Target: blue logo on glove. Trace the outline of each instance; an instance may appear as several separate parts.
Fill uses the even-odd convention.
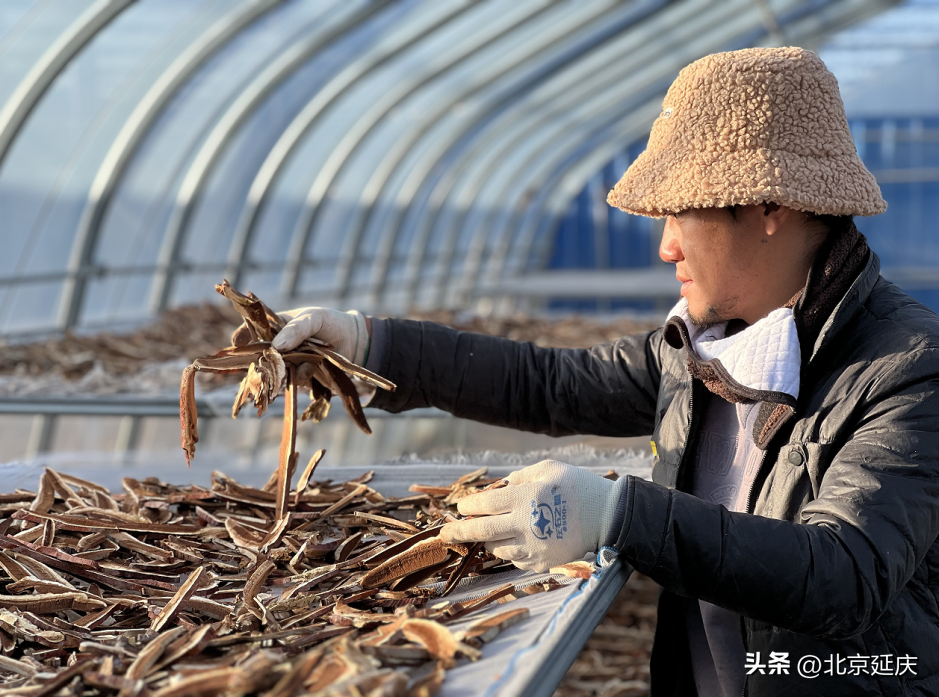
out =
[[[536,538],[541,539],[547,539],[553,536],[554,530],[553,517],[551,507],[547,504],[536,504],[532,500],[531,529]]]
[[[557,488],[552,488],[552,503],[538,503],[534,500],[531,501],[531,529],[536,538],[544,540],[553,537],[562,540],[567,529],[567,519],[566,502],[557,491]]]

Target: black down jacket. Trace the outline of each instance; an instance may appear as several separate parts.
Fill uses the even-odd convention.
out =
[[[666,343],[662,329],[584,350],[554,349],[458,331],[430,323],[399,320],[384,321],[384,348],[374,365],[399,386],[397,392],[378,394],[372,404],[393,412],[430,405],[481,422],[556,435],[652,436],[657,452],[651,482],[632,477],[627,489],[628,507],[617,545],[631,564],[663,586],[651,665],[652,695],[695,695],[682,612],[688,598],[700,598],[739,613],[745,647],[766,663],[772,651],[788,653],[789,675],[754,672],[748,676],[745,693],[756,697],[803,695],[939,695],[939,317],[879,276],[879,261],[874,254],[826,321],[802,370],[802,383],[795,413],[769,442],[745,514],[705,502],[682,491],[705,386],[689,375],[684,351]],[[817,678],[800,677],[796,663],[807,655],[824,662]],[[911,667],[896,669],[898,657],[914,657]]]

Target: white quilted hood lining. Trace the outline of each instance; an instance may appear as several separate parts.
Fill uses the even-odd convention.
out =
[[[687,299],[682,298],[671,311],[669,317],[677,316],[683,320],[688,330],[692,345],[702,359],[707,361],[717,359],[735,381],[753,390],[780,392],[790,395],[794,399],[798,398],[800,381],[801,351],[792,308],[778,308],[762,319],[730,337],[726,337],[727,321],[703,329],[692,323],[689,313]]]

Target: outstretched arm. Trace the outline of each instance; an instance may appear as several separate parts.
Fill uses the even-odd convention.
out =
[[[539,348],[533,344],[460,331],[434,323],[395,319],[373,321],[373,349],[380,346],[379,352],[370,356],[369,367],[398,385],[396,393],[378,393],[369,405],[393,412],[432,406],[461,417],[500,426],[558,436],[581,433],[614,436],[634,436],[652,433],[661,366],[662,330],[626,337],[588,349]]]

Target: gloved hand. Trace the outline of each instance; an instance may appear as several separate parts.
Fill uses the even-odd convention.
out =
[[[357,311],[343,312],[326,308],[308,307],[277,313],[288,323],[274,338],[272,344],[274,349],[284,352],[294,349],[307,338],[316,338],[331,344],[336,352],[358,365],[363,365],[366,358],[369,341],[369,335],[364,315]]]
[[[611,481],[583,468],[548,460],[509,474],[506,487],[478,493],[461,499],[458,504],[459,513],[469,516],[481,516],[444,525],[439,537],[446,542],[485,542],[485,548],[498,557],[512,561],[515,566],[526,570],[544,571],[558,565],[581,559],[586,553],[599,550],[611,531],[618,499],[625,494],[626,478]]]

